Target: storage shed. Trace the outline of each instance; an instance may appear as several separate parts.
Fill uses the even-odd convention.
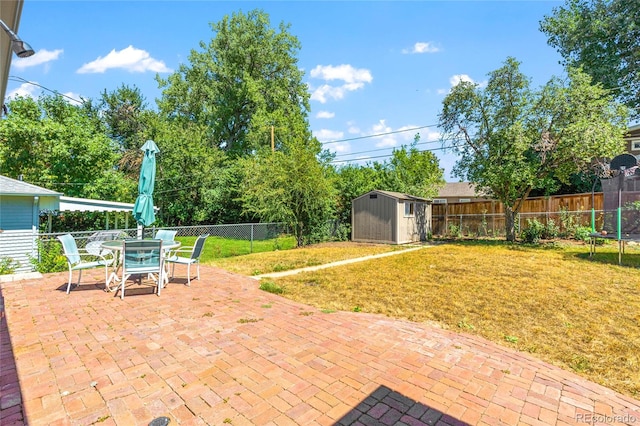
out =
[[[4,258],[10,258],[19,263],[16,272],[30,272],[32,268],[28,256],[37,256],[37,241],[39,229],[39,216],[41,210],[59,210],[60,193],[21,181],[13,179],[0,175],[0,260]]]
[[[400,244],[422,241],[426,241],[427,237],[431,230],[431,201],[427,199],[402,193],[378,190],[374,190],[352,200],[352,242],[370,242]]]

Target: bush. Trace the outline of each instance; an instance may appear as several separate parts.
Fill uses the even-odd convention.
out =
[[[553,219],[548,219],[546,224],[544,227],[542,235],[542,239],[552,239],[557,238],[560,232],[559,226],[557,225]]]
[[[37,241],[39,257],[37,258],[30,257],[30,263],[34,266],[35,270],[41,273],[59,272],[67,270],[67,263],[66,258],[62,252],[62,248],[61,244],[53,240],[44,240],[40,239]]]
[[[462,234],[461,230],[459,226],[453,223],[449,223],[448,226],[448,233],[449,237],[456,238],[461,238]]]
[[[574,229],[574,231],[573,238],[580,241],[585,241],[585,242],[589,241],[590,237],[588,236],[592,233],[592,229],[589,227],[579,226]]]
[[[536,219],[527,219],[527,223],[526,227],[522,230],[521,235],[522,240],[527,243],[537,244],[542,237],[545,229],[544,225]]]
[[[4,275],[13,274],[18,267],[20,266],[19,262],[18,262],[11,258],[0,258],[0,275]]]

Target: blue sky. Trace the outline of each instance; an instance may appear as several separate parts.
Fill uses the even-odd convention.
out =
[[[448,181],[457,181],[450,173],[456,155],[439,150],[437,119],[444,98],[452,86],[461,80],[485,83],[488,73],[500,67],[509,55],[522,62],[521,70],[531,78],[534,88],[543,85],[554,75],[563,75],[559,54],[549,46],[539,28],[539,21],[564,2],[558,1],[265,1],[41,1],[25,0],[18,34],[36,50],[35,56],[24,59],[13,57],[7,96],[22,95],[39,96],[42,86],[73,98],[98,98],[104,90],[113,91],[123,84],[139,87],[152,108],[161,94],[155,79],[156,73],[165,78],[187,60],[191,49],[199,50],[199,41],[208,42],[214,35],[209,25],[235,12],[261,9],[270,15],[272,28],[283,22],[291,25],[289,31],[299,39],[302,46],[298,58],[311,94],[310,124],[314,134],[329,149],[336,152],[336,162],[355,161],[385,161],[392,148],[411,143],[416,133],[422,135],[420,149],[434,149]]]

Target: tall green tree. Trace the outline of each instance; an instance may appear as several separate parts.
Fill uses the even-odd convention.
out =
[[[154,190],[154,204],[160,208],[158,218],[162,224],[175,226],[184,225],[194,225],[204,223],[219,223],[222,209],[232,201],[215,192],[222,188],[225,194],[233,194],[232,190],[236,183],[226,181],[227,155],[221,150],[208,147],[206,137],[206,129],[196,123],[184,123],[158,116],[154,120],[147,120],[145,133],[146,137],[155,141],[161,152],[157,155],[156,182]],[[238,212],[231,222],[236,220],[240,213],[238,206]]]
[[[403,146],[399,149],[394,149],[390,160],[383,165],[384,172],[383,176],[382,189],[404,193],[425,198],[433,198],[437,196],[439,189],[445,184],[444,175],[444,170],[440,168],[438,159],[431,151],[419,151],[416,146],[419,140],[419,135],[417,135],[414,141],[409,147]]]
[[[281,150],[273,152],[263,148],[254,156],[241,159],[244,177],[241,186],[241,196],[242,204],[246,212],[264,221],[285,222],[296,235],[298,247],[310,242],[315,231],[323,227],[333,214],[336,192],[329,165],[330,158],[320,152],[320,143],[314,143],[293,143],[284,145]]]
[[[173,119],[195,122],[206,127],[209,146],[213,148],[221,148],[234,157],[247,155],[265,146],[270,146],[272,125],[276,136],[275,141],[279,149],[281,143],[311,139],[307,121],[309,106],[309,94],[296,56],[301,46],[298,39],[289,32],[289,25],[281,23],[278,30],[271,28],[269,16],[261,10],[253,10],[246,14],[240,12],[224,17],[220,22],[210,25],[215,35],[209,43],[200,42],[200,51],[192,50],[189,56],[189,63],[181,65],[178,70],[166,79],[158,78],[159,85],[163,90],[159,105],[160,111]]]
[[[43,96],[36,100],[26,97],[21,97],[10,100],[7,104],[9,112],[4,120],[0,120],[0,172],[13,178],[23,174],[25,180],[70,196],[93,198],[101,197],[115,201],[129,201],[130,186],[120,173],[114,167],[117,156],[117,148],[105,134],[98,131],[95,120],[87,114],[83,107],[72,105],[60,96]]]
[[[147,122],[154,113],[148,109],[147,103],[139,88],[123,84],[113,91],[104,90],[96,106],[104,125],[106,134],[117,143],[119,155],[118,168],[130,178],[137,181],[142,158],[140,148],[147,139]]]
[[[350,234],[351,224],[352,200],[372,190],[382,188],[382,184],[383,176],[381,167],[377,169],[369,165],[348,164],[335,169],[335,176],[334,180],[337,194],[336,205],[336,216],[340,225],[347,229],[346,234]]]
[[[540,28],[548,38],[548,44],[557,49],[562,56],[565,65],[573,67],[582,67],[592,78],[614,93],[618,99],[630,107],[634,118],[640,118],[640,53],[640,2],[633,0],[567,0],[564,6],[554,8],[552,14],[541,21]]]
[[[502,67],[490,73],[486,89],[465,81],[456,85],[445,98],[439,118],[444,140],[463,140],[463,146],[458,148],[459,158],[454,169],[456,175],[475,184],[479,188],[504,203],[507,241],[515,241],[515,218],[532,189],[545,187],[552,177],[566,183],[572,174],[587,168],[594,158],[614,156],[624,149],[623,135],[626,131],[627,109],[614,101],[612,96],[600,85],[592,85],[590,76],[576,69],[570,69],[567,82],[554,77],[538,91],[530,89],[529,79],[519,71],[519,62],[509,57]]]

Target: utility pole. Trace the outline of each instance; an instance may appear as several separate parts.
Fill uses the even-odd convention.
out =
[[[275,150],[274,132],[274,127],[272,124],[271,129],[271,144],[272,152],[276,151]]]

